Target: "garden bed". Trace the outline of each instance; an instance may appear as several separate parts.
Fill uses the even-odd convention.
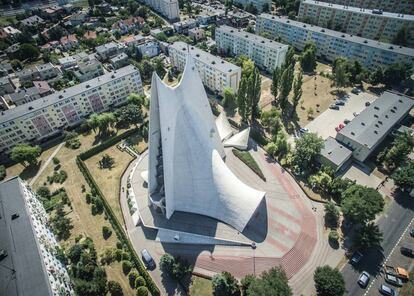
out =
[[[254,159],[249,152],[245,151],[240,151],[236,149],[233,149],[232,151],[234,155],[247,165],[250,169],[256,173],[262,180],[266,181],[266,179],[260,168],[257,163]]]

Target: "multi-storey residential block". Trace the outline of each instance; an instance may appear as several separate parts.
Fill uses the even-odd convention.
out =
[[[227,62],[220,58],[193,46],[189,46],[187,43],[181,42],[176,42],[169,46],[169,53],[172,64],[179,70],[183,72],[186,62],[189,51],[194,60],[203,83],[205,87],[214,92],[221,94],[223,93],[224,88],[229,87],[236,91],[237,91],[241,77],[241,68],[228,62]]]
[[[84,82],[90,80],[99,76],[103,75],[104,73],[102,65],[97,59],[93,58],[86,61],[83,61],[78,63],[75,71],[73,71],[74,74],[80,82]]]
[[[139,1],[143,2],[165,17],[170,20],[177,20],[180,18],[179,15],[179,9],[178,0],[141,0]]]
[[[177,33],[184,34],[188,34],[188,30],[197,27],[197,21],[190,19],[174,23],[173,25],[174,29]]]
[[[75,126],[84,121],[86,117],[93,113],[99,113],[126,102],[128,95],[132,92],[143,94],[141,78],[139,72],[134,66],[130,65],[112,72],[109,72],[101,76],[55,93],[45,97],[17,107],[4,111],[0,115],[0,153],[9,152],[12,147],[18,143],[29,142],[36,143],[54,135],[62,132],[65,128]]]
[[[271,0],[236,0],[233,2],[241,4],[244,8],[245,7],[250,4],[251,4],[256,8],[258,12],[262,12],[263,10],[268,11],[270,11],[272,2]]]
[[[47,213],[35,194],[27,184],[17,176],[0,184],[0,238],[1,263],[0,274],[0,290],[3,295],[13,296],[22,295],[40,296],[75,295],[65,265],[58,259],[57,250],[59,246],[55,237],[49,228],[49,221]]]
[[[136,48],[142,56],[152,57],[156,56],[160,54],[160,46],[158,41],[154,39],[146,39],[144,43],[137,45]]]
[[[101,61],[105,61],[114,56],[118,54],[124,50],[123,45],[118,43],[112,42],[99,46],[95,48],[95,49],[97,56]]]
[[[317,55],[321,58],[331,62],[340,56],[359,61],[365,68],[376,68],[380,66],[387,66],[394,63],[402,62],[414,65],[414,49],[395,45],[392,45],[376,41],[311,25],[268,14],[262,14],[257,17],[256,30],[257,33],[267,32],[274,38],[280,38],[285,42],[302,51],[307,41],[313,41],[317,48]]]
[[[299,20],[308,23],[366,38],[377,40],[389,43],[395,43],[396,38],[401,30],[408,30],[408,36],[414,36],[414,15],[407,15],[360,8],[356,7],[339,5],[311,0],[303,0],[301,3],[298,16]],[[414,38],[407,37],[407,46],[414,47]]]
[[[272,72],[275,68],[280,66],[284,62],[288,46],[266,38],[227,26],[221,26],[216,29],[215,35],[217,47],[220,52],[232,55],[245,55],[254,61],[257,66],[270,72]]]
[[[0,77],[0,95],[3,95],[7,93],[13,93],[15,89],[15,86],[11,79],[7,76],[5,77]]]
[[[61,70],[56,66],[51,63],[48,63],[44,64],[38,65],[32,68],[25,69],[16,73],[16,75],[19,79],[21,81],[45,80],[48,80],[56,77],[62,74]]]
[[[110,59],[110,63],[114,69],[118,69],[122,67],[127,65],[129,63],[129,59],[127,54],[123,53],[121,53]]]
[[[323,2],[327,2],[337,4],[356,7],[372,9],[380,9],[384,11],[408,14],[414,14],[414,1],[410,0],[323,0]]]

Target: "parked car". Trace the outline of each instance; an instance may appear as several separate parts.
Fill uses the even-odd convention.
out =
[[[364,271],[363,271],[359,277],[358,282],[359,285],[363,288],[367,287],[368,284],[370,280],[370,276],[368,272]]]
[[[340,128],[339,127],[335,127],[335,131],[338,132],[340,131]]]
[[[341,123],[340,125],[339,123],[339,128],[342,129],[346,126],[345,125]]]
[[[400,250],[401,254],[402,254],[409,257],[414,257],[414,250],[410,248],[406,247],[401,247]]]
[[[144,250],[141,250],[141,257],[146,267],[146,268],[151,270],[155,268],[155,263],[152,257],[146,249],[142,249]]]
[[[409,274],[407,270],[401,267],[395,267],[387,265],[383,265],[385,266],[383,268],[385,273],[388,274],[395,276],[403,280],[408,280],[409,278]]]
[[[344,122],[345,125],[351,122],[350,121],[349,119],[345,119]]]
[[[361,89],[355,87],[350,91],[354,94],[358,94],[357,95],[361,92]]]
[[[337,105],[341,106],[345,105],[345,102],[340,100],[336,100],[338,101],[335,101],[335,105]]]
[[[358,251],[356,251],[352,256],[350,261],[352,265],[353,264],[358,264],[362,259],[363,258],[363,254]]]
[[[413,237],[414,237],[414,229],[413,227],[410,231],[410,236]]]
[[[384,295],[389,296],[397,296],[398,294],[397,292],[388,286],[384,284],[382,284],[379,288],[379,292]]]
[[[386,282],[395,286],[400,287],[403,285],[402,280],[397,277],[393,275],[389,274],[386,273],[385,276],[385,280]]]
[[[301,134],[304,134],[309,132],[309,129],[305,128],[300,128],[300,130],[299,130]]]
[[[353,112],[354,117],[358,116],[360,114],[357,112]]]
[[[339,110],[339,106],[334,104],[332,105],[330,105],[329,108],[335,110]]]

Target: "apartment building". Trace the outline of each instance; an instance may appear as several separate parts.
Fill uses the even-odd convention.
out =
[[[51,63],[48,63],[44,64],[38,65],[32,68],[25,69],[16,73],[16,75],[19,79],[22,82],[26,81],[41,80],[48,80],[56,77],[62,74],[61,70],[56,66]]]
[[[251,4],[256,8],[258,12],[262,12],[265,5],[267,8],[264,10],[270,11],[272,2],[271,0],[236,0],[233,2],[240,4],[245,8],[247,5]]]
[[[0,211],[1,215],[0,224],[0,249],[1,255],[0,282],[0,289],[2,295],[15,296],[19,295],[46,296],[65,295],[70,296],[75,295],[65,266],[59,261],[56,249],[59,245],[49,226],[49,218],[42,204],[28,185],[18,177],[14,177],[0,184]]]
[[[380,9],[384,11],[408,14],[414,14],[414,1],[410,0],[323,0],[323,2],[329,2],[335,4],[364,8],[371,9]]]
[[[327,28],[370,39],[378,40],[383,42],[394,43],[395,39],[401,30],[409,30],[410,36],[414,36],[414,15],[408,15],[397,13],[392,13],[374,9],[374,10],[328,3],[312,0],[302,0],[298,15],[298,20],[311,24]],[[407,42],[407,46],[414,47],[414,38],[408,38]]]
[[[12,93],[14,92],[16,87],[10,78],[11,77],[5,76],[7,77],[0,77],[0,95],[3,95],[8,93]]]
[[[414,49],[380,42],[327,29],[317,26],[307,24],[268,14],[262,14],[257,17],[256,28],[257,33],[267,32],[274,38],[280,38],[285,42],[302,51],[307,41],[312,41],[316,44],[318,57],[331,62],[340,56],[359,61],[365,68],[376,68],[380,66],[384,67],[397,62],[402,62],[414,65]]]
[[[140,0],[140,2],[142,2],[149,6],[169,20],[179,20],[180,16],[179,15],[179,7],[178,0]]]
[[[286,53],[288,49],[288,45],[282,44],[275,41],[228,26],[221,26],[216,29],[215,35],[217,47],[219,52],[231,55],[245,55],[255,62],[257,66],[269,72],[273,72],[274,68],[281,66],[285,59]]]
[[[84,82],[100,76],[104,74],[104,71],[101,62],[94,58],[91,58],[90,60],[78,62],[76,68],[73,72],[76,77],[80,82]]]
[[[109,73],[47,96],[42,98],[0,113],[0,153],[8,153],[13,146],[17,144],[26,142],[37,143],[63,131],[66,128],[75,126],[81,123],[92,113],[99,113],[126,102],[128,95],[132,92],[143,94],[141,78],[138,70],[134,66],[130,65]]]
[[[123,45],[123,44],[112,42],[110,42],[97,47],[95,49],[97,56],[101,61],[105,61],[116,55],[120,53],[125,49]]]
[[[241,77],[241,68],[207,52],[183,42],[176,42],[169,46],[169,55],[172,63],[179,71],[183,71],[186,64],[188,53],[190,53],[193,58],[203,83],[205,87],[212,91],[222,95],[225,87],[230,87],[236,92],[238,88]]]

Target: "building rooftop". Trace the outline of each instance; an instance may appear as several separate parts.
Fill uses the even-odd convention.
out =
[[[344,146],[333,138],[334,137],[329,137],[325,140],[324,144],[324,148],[322,148],[320,153],[322,157],[326,158],[328,160],[337,166],[341,166],[345,161],[351,157],[352,153],[352,151]]]
[[[115,71],[109,72],[103,75],[93,79],[54,93],[45,97],[11,109],[4,111],[0,113],[0,123],[4,123],[13,120],[22,116],[26,114],[36,112],[36,111],[58,102],[87,91],[92,88],[99,87],[97,86],[103,85],[113,80],[133,73],[138,71],[134,66],[129,65]]]
[[[247,39],[254,43],[261,44],[269,48],[276,49],[281,49],[287,47],[288,47],[288,45],[277,42],[273,40],[268,39],[255,34],[250,33],[228,26],[224,25],[219,27],[218,26],[217,30],[223,31],[229,34],[231,34],[238,37],[239,38]]]
[[[313,32],[330,36],[336,38],[340,39],[365,46],[405,55],[414,57],[414,49],[391,44],[385,43],[370,39],[363,38],[361,37],[340,32],[321,27],[303,23],[274,15],[263,13],[258,16],[258,19],[262,18],[296,27]]]
[[[21,22],[23,25],[30,26],[44,23],[44,20],[40,17],[36,15],[34,15],[22,20]]]
[[[102,45],[95,48],[96,53],[100,54],[101,53],[105,53],[105,52],[114,48],[118,48],[118,47],[117,43],[113,42],[109,42],[111,43],[107,43]]]
[[[111,64],[112,63],[116,63],[120,61],[122,61],[126,59],[128,59],[128,55],[124,53],[121,53],[117,55],[110,59]]]
[[[349,6],[330,3],[312,0],[302,0],[302,3],[306,4],[310,4],[324,8],[330,8],[343,11],[348,11],[354,13],[362,14],[367,15],[371,15],[377,17],[390,18],[395,19],[399,19],[409,21],[414,21],[414,15],[396,13],[386,12],[378,9],[370,10],[372,9],[367,9],[356,7]]]
[[[6,100],[6,101],[10,101],[14,103],[19,101],[25,98],[25,97],[40,96],[40,89],[34,86],[32,87],[19,89],[18,91],[13,93],[7,94],[3,96]]]
[[[35,236],[25,200],[22,186],[18,177],[15,177],[0,184],[0,249],[4,249],[9,255],[1,261],[2,268],[0,268],[0,287],[1,295],[14,296],[24,295],[39,296],[52,295],[52,294],[46,269],[40,254],[40,248]],[[13,219],[13,214],[18,214],[17,218]]]
[[[169,46],[179,51],[187,52],[189,50],[194,59],[210,65],[215,68],[223,72],[233,72],[240,71],[240,67],[237,66],[209,53],[202,50],[194,46],[190,46],[184,42],[178,41]]]
[[[338,133],[356,142],[369,148],[370,149],[376,145],[378,141],[391,131],[392,127],[402,119],[411,109],[414,105],[414,100],[406,96],[389,92],[385,92],[369,106],[357,116]]]

